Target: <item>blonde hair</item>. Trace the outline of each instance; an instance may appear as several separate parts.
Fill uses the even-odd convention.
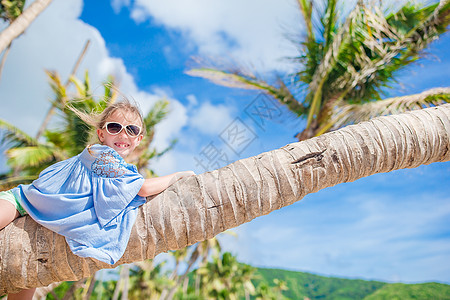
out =
[[[122,100],[109,104],[102,112],[97,112],[93,111],[89,113],[84,111],[80,111],[71,105],[66,106],[72,111],[83,121],[87,124],[97,129],[101,129],[104,128],[106,122],[109,117],[117,111],[121,111],[128,112],[134,115],[140,124],[134,124],[139,125],[143,128],[141,134],[146,135],[146,128],[142,114],[140,109],[136,102],[131,102],[126,98],[124,96]]]

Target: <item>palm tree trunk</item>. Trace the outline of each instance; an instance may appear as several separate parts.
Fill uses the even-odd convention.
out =
[[[81,299],[84,300],[89,300],[95,286],[95,282],[96,282],[95,278],[95,274],[87,279],[84,285],[83,291],[81,295]]]
[[[115,288],[112,300],[118,300],[120,292],[122,292],[122,294],[121,299],[124,300],[128,298],[128,292],[129,272],[129,265],[123,265],[121,268],[120,272],[120,276]]]
[[[0,231],[0,294],[16,292],[20,289],[47,285],[52,282],[74,280],[90,276],[97,270],[151,258],[162,252],[178,249],[212,237],[222,232],[300,200],[306,195],[340,183],[353,181],[373,174],[450,160],[450,104],[407,113],[377,118],[371,121],[354,125],[301,142],[287,145],[279,149],[234,162],[228,166],[179,181],[141,207],[125,254],[117,264],[112,266],[89,258],[80,258],[71,252],[63,237],[40,226],[29,217],[19,218]]]
[[[16,38],[25,31],[28,27],[35,19],[53,0],[35,0],[31,5],[4,30],[0,34],[0,53]]]
[[[80,279],[72,284],[70,288],[66,291],[62,299],[60,300],[70,300],[75,299],[75,295],[76,291],[84,285],[85,285],[86,279]]]

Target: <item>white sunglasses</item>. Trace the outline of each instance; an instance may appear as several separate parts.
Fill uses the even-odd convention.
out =
[[[113,135],[117,135],[118,134],[125,128],[126,133],[131,137],[135,137],[139,136],[142,130],[143,129],[139,126],[131,124],[125,126],[117,122],[106,122],[103,128],[106,128],[106,130],[109,134]]]

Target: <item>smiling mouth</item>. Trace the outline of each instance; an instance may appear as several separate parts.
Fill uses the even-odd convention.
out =
[[[129,146],[129,144],[125,143],[114,143],[115,146],[119,148],[128,148]]]

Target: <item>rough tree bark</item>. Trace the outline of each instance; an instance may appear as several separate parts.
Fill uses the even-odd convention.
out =
[[[409,113],[379,118],[352,126],[301,142],[287,145],[279,149],[241,160],[220,169],[191,177],[178,182],[140,208],[125,255],[116,265],[111,266],[93,259],[76,257],[67,247],[64,238],[38,225],[29,217],[19,218],[0,232],[0,294],[15,292],[20,289],[47,285],[56,281],[77,280],[91,275],[100,269],[151,258],[160,253],[173,249],[179,249],[196,242],[211,238],[217,234],[298,201],[308,194],[344,182],[350,182],[369,175],[405,168],[413,168],[425,164],[450,160],[450,105],[415,111]]]

